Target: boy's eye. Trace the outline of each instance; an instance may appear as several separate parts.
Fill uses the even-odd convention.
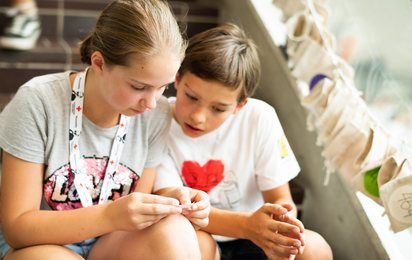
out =
[[[189,99],[194,100],[198,100],[196,98],[186,93],[186,95]]]
[[[225,112],[225,110],[220,109],[216,107],[213,107],[214,110],[218,112]]]

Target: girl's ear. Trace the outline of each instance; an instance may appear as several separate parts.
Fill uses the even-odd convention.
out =
[[[98,51],[96,51],[92,54],[91,58],[91,61],[92,65],[91,65],[96,73],[99,75],[102,75],[104,68],[105,63],[103,55]]]
[[[248,103],[248,99],[246,99],[246,100],[239,104],[234,111],[233,114],[235,114]]]

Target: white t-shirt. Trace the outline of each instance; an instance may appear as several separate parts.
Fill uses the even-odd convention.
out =
[[[239,212],[254,212],[264,204],[261,192],[279,187],[292,179],[300,172],[300,168],[286,138],[278,118],[274,109],[265,102],[250,98],[247,104],[239,111],[230,117],[216,130],[198,138],[190,138],[184,134],[179,124],[173,118],[168,140],[169,152],[162,163],[157,169],[154,191],[168,187],[187,186],[208,192],[212,206],[221,209]],[[215,236],[215,240],[222,241],[233,240],[230,238]],[[169,103],[174,106],[175,98],[169,98]]]

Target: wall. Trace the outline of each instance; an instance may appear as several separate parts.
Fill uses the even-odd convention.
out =
[[[250,0],[226,0],[224,1],[205,1],[221,4],[225,13],[223,20],[240,24],[259,47],[262,66],[262,75],[259,88],[254,97],[264,100],[273,106],[276,110],[290,144],[298,160],[302,170],[296,180],[298,184],[305,188],[305,197],[302,212],[302,220],[306,228],[316,231],[322,235],[330,244],[334,253],[334,260],[362,260],[389,259],[356,196],[350,185],[338,174],[332,174],[329,186],[322,186],[325,174],[324,161],[320,154],[322,149],[316,146],[316,134],[306,130],[306,111],[301,106],[297,95],[295,82],[290,74],[281,51],[274,43],[256,12]]]

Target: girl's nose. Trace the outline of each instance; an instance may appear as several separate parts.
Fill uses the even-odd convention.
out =
[[[142,101],[143,101],[143,106],[148,109],[154,109],[156,107],[156,103],[157,99],[156,91],[148,91],[147,95],[145,95],[145,96]]]

